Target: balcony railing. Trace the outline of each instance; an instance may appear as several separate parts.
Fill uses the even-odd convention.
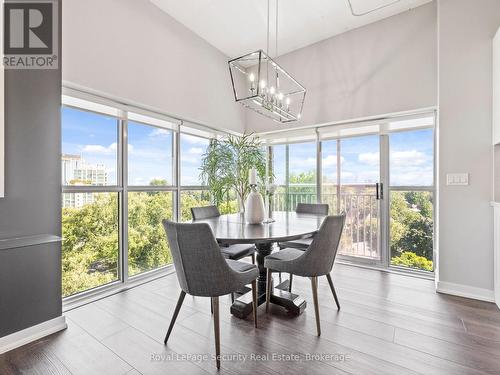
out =
[[[321,202],[329,204],[331,215],[344,211],[346,212],[346,222],[339,251],[339,254],[372,259],[380,259],[379,240],[379,204],[376,198],[374,185],[343,185],[339,193],[324,192],[321,197]],[[290,185],[288,195],[283,185],[273,197],[273,210],[278,211],[293,211],[298,203],[317,203],[317,198],[315,185]],[[325,191],[336,191],[336,186],[329,186]]]

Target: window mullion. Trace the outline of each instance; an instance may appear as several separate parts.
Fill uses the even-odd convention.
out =
[[[175,180],[176,192],[174,198],[174,217],[176,221],[180,221],[181,215],[181,206],[180,208],[181,200],[181,173],[180,152],[181,154],[180,145],[180,130],[174,134],[175,136],[174,144],[175,152]]]
[[[119,258],[120,258],[121,281],[124,283],[128,282],[129,277],[128,268],[128,219],[128,126],[127,113],[124,113],[123,119],[120,122],[120,133],[119,131],[120,138],[118,143],[120,152],[121,164],[118,169],[121,176],[120,182],[122,189],[120,203],[120,219],[121,229],[119,232],[121,235],[120,245],[121,245]]]

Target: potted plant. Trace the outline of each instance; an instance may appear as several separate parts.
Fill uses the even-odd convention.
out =
[[[232,192],[236,193],[240,212],[244,212],[244,204],[247,197],[251,190],[249,183],[249,172],[251,168],[256,168],[261,187],[265,179],[266,171],[266,157],[265,150],[262,143],[258,137],[253,134],[246,134],[240,137],[229,135],[221,139],[213,139],[202,158],[201,171],[201,178],[204,184],[209,187],[215,204],[218,205],[224,202],[229,197]]]

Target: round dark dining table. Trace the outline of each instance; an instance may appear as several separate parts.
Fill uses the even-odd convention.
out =
[[[248,224],[245,219],[244,214],[240,213],[193,221],[198,223],[203,222],[209,225],[218,241],[225,244],[246,243],[254,243],[257,250],[257,265],[259,269],[258,286],[258,305],[265,303],[265,296],[267,277],[263,259],[272,252],[274,243],[290,241],[309,237],[315,234],[318,230],[326,216],[320,215],[278,211],[273,213],[274,223]],[[307,302],[297,294],[288,292],[288,279],[276,286],[273,285],[270,302],[284,307],[291,313],[297,315],[304,311]],[[234,302],[231,307],[231,312],[235,317],[244,318],[252,312],[252,298],[250,290],[245,290]]]

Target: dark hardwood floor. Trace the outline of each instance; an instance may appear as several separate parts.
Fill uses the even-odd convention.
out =
[[[309,279],[294,278],[294,290],[307,299],[308,307],[301,316],[293,317],[275,305],[266,316],[264,305],[258,310],[259,328],[254,329],[251,315],[246,321],[235,318],[229,314],[230,296],[221,298],[221,350],[224,356],[220,372],[230,374],[438,374],[500,374],[500,311],[494,304],[436,294],[432,281],[338,264],[332,274],[342,308],[338,313],[326,279],[320,278],[319,291],[322,337],[317,337]],[[67,312],[68,329],[0,356],[0,374],[183,374],[218,373],[211,357],[215,351],[209,299],[187,296],[167,347],[162,344],[179,292],[176,276],[171,275],[133,289]],[[189,359],[180,357],[189,353]]]

